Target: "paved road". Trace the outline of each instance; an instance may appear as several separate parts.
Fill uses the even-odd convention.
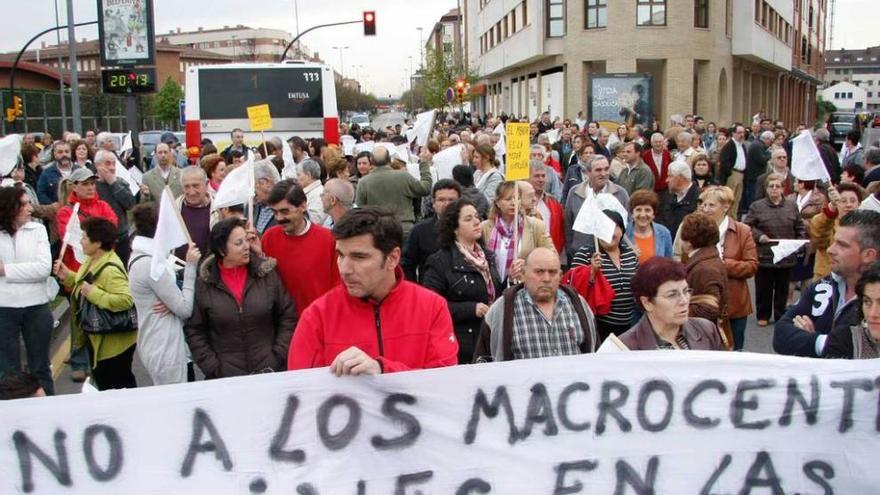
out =
[[[406,118],[405,114],[398,112],[387,112],[389,113],[378,114],[371,122],[371,127],[376,130],[384,130],[388,125],[393,126],[397,124],[403,125]]]

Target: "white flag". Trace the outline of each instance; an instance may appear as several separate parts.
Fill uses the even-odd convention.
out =
[[[355,156],[355,151],[356,141],[354,137],[350,135],[344,135],[340,137],[340,142],[342,146],[344,155],[347,156]]]
[[[121,146],[119,152],[123,153],[129,150],[133,149],[131,131],[128,131],[127,135],[124,138]]]
[[[0,139],[0,176],[7,176],[12,172],[18,162],[21,158],[22,138],[19,134],[12,134]]]
[[[212,209],[243,204],[247,204],[250,199],[254,194],[255,181],[254,178],[254,164],[252,158],[248,160],[228,174],[221,183],[219,188],[212,201]],[[253,155],[249,154],[249,158]]]
[[[140,181],[135,180],[130,170],[125,167],[121,162],[117,160],[116,169],[116,174],[117,178],[122,179],[126,182],[132,195],[137,195],[140,189]],[[134,167],[131,167],[137,171],[142,180],[143,174]]]
[[[72,211],[73,211],[69,221],[64,235],[63,240],[73,252],[76,260],[80,263],[84,263],[87,259],[82,247],[81,242],[83,234],[78,214],[80,206],[80,203],[74,203]]]
[[[431,111],[421,113],[416,116],[416,121],[412,130],[413,132],[407,134],[410,144],[414,138],[419,146],[426,146],[430,136],[435,116],[435,110],[429,110]]]
[[[558,129],[551,129],[546,131],[546,134],[551,144],[552,144],[558,141],[560,136],[559,135],[560,133]]]
[[[154,239],[150,271],[150,276],[154,281],[158,281],[166,269],[170,252],[180,246],[188,243],[188,237],[178,213],[170,189],[166,186],[162,194]]]
[[[575,231],[595,236],[607,243],[612,242],[615,230],[617,224],[601,211],[605,209],[600,205],[598,195],[588,194],[577,215],[574,223],[572,227]]]
[[[773,254],[773,264],[779,263],[783,259],[796,252],[809,241],[807,240],[779,240],[777,245],[772,246],[771,250]]]
[[[617,212],[621,217],[625,225],[628,223],[628,213],[625,208],[615,196],[609,193],[600,193],[595,195],[598,206],[600,210],[611,210]],[[587,189],[591,189],[588,186]]]
[[[493,134],[499,134],[499,139],[493,147],[496,153],[496,157],[500,158],[506,155],[506,133],[503,121],[498,124],[494,129]]]
[[[132,180],[134,182],[140,186],[143,182],[143,172],[137,167],[134,166],[129,169],[127,169]]]
[[[822,180],[830,183],[830,177],[813,139],[812,135],[808,130],[804,130],[797,137],[792,140],[792,156],[791,167],[792,175],[801,180]]]

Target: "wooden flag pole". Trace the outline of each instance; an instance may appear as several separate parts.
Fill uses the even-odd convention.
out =
[[[254,165],[255,164],[251,163],[251,168],[250,172],[251,178],[250,182],[252,185],[252,189],[249,193],[249,196],[247,208],[247,217],[251,223],[251,225],[256,229],[256,220],[254,217],[254,202],[255,190],[253,189],[256,185]]]
[[[172,194],[170,189],[167,185],[163,191],[163,195],[167,195],[171,203],[174,214],[177,219],[179,223],[181,228],[185,234],[188,244],[189,245],[193,244],[193,241],[185,223],[183,219],[180,211],[175,202]]]
[[[265,131],[260,131],[264,154],[263,157],[264,159],[268,158],[267,144],[265,139],[264,132]]]
[[[519,244],[519,236],[518,227],[520,204],[520,200],[518,192],[518,186],[517,181],[513,181],[514,187],[514,191],[515,213],[513,227],[513,246],[512,246],[514,255],[513,259],[515,260],[519,258],[519,253],[517,249]]]

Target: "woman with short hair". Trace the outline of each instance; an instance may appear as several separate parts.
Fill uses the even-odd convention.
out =
[[[55,272],[65,287],[71,291],[72,336],[75,348],[87,347],[93,383],[100,390],[138,387],[131,368],[137,340],[137,329],[113,333],[84,333],[79,310],[85,300],[101,310],[112,312],[129,311],[134,304],[128,283],[127,273],[121,260],[113,250],[118,234],[116,225],[103,217],[89,217],[82,221],[81,228],[83,232],[81,243],[83,252],[87,258],[76,273],[60,262],[56,262]]]
[[[687,273],[684,265],[668,258],[655,257],[640,266],[632,280],[632,292],[636,302],[644,314],[639,322],[618,338],[631,350],[724,350],[718,331],[714,323],[702,318],[689,317],[689,307],[692,291],[687,282]]]
[[[654,256],[673,257],[671,232],[664,226],[654,221],[659,203],[659,199],[656,193],[650,190],[637,190],[629,197],[630,214],[626,230],[628,239],[632,244],[638,255],[639,263],[643,263]]]
[[[723,327],[727,327],[727,275],[724,263],[721,259],[717,246],[720,234],[717,225],[709,216],[701,213],[693,213],[685,217],[680,227],[683,246],[688,255],[686,267],[688,284],[693,291],[688,313],[692,317],[701,317],[713,322],[718,322]],[[733,341],[725,343],[732,347]]]
[[[743,348],[747,318],[752,312],[751,297],[748,286],[748,279],[754,277],[758,267],[757,249],[749,226],[737,221],[728,215],[734,202],[734,192],[726,186],[711,186],[700,194],[700,206],[698,211],[709,216],[719,228],[719,240],[718,245],[726,269],[728,281],[727,289],[728,307],[728,315],[734,340],[734,349],[738,350]]]
[[[767,326],[772,316],[778,322],[784,313],[788,299],[789,282],[791,271],[796,263],[796,255],[792,254],[776,262],[771,247],[778,240],[794,240],[807,238],[805,228],[796,204],[784,197],[784,176],[771,172],[764,180],[764,184],[758,185],[765,189],[765,197],[752,203],[744,222],[751,227],[753,237],[757,245],[759,266],[755,278],[756,300],[756,316],[760,327]]]
[[[473,159],[473,164],[477,171],[475,174],[476,187],[486,198],[490,204],[494,203],[496,198],[496,194],[500,184],[504,183],[504,175],[497,169],[496,154],[494,149],[490,144],[476,144]]]
[[[495,254],[484,247],[480,218],[474,203],[466,199],[459,199],[446,207],[436,226],[440,249],[427,259],[426,269],[422,279],[422,285],[438,293],[447,300],[459,346],[458,363],[463,364],[472,362],[482,320],[494,300],[502,294],[503,286],[495,265]]]
[[[185,336],[194,360],[208,379],[286,370],[288,350],[293,330],[296,324],[296,310],[275,269],[276,263],[273,258],[265,258],[250,249],[256,235],[247,231],[247,224],[243,219],[229,218],[217,223],[211,230],[211,253],[201,265],[196,282],[194,309],[184,326]]]
[[[218,190],[227,172],[227,164],[220,154],[213,154],[205,155],[200,161],[201,166],[208,178],[209,189],[214,195]]]

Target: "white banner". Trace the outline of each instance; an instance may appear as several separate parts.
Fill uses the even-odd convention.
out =
[[[365,377],[334,377],[327,369],[260,375],[196,383],[6,402],[0,408],[0,493],[172,494],[415,494],[487,494],[615,493],[660,494],[737,493],[876,493],[880,480],[875,460],[880,442],[878,407],[880,360],[834,361],[743,353],[652,351],[530,360]]]
[[[462,153],[464,144],[457,144],[435,154],[432,159],[432,162],[438,173],[439,179],[452,179],[452,169],[456,166],[462,164]]]

